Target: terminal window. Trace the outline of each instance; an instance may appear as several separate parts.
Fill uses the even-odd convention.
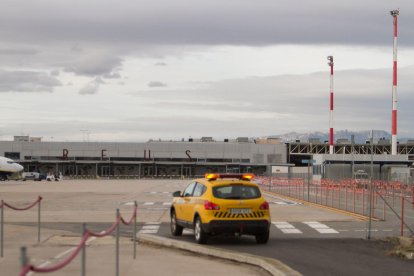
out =
[[[20,152],[5,152],[4,156],[7,158],[9,158],[13,160],[20,160]]]

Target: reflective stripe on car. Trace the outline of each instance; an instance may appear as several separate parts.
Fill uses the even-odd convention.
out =
[[[261,211],[257,211],[259,212],[252,212],[248,214],[230,214],[230,212],[214,212],[213,214],[215,218],[261,218],[265,216],[265,213]]]

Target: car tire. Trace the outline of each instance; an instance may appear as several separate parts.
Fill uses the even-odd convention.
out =
[[[170,218],[171,216],[171,222],[170,224],[171,232],[173,236],[181,236],[183,231],[183,227],[177,224],[176,215],[176,214],[174,210],[171,213]]]
[[[268,242],[269,238],[269,231],[267,231],[267,232],[256,235],[255,234],[256,242],[259,244],[266,244]]]
[[[194,231],[195,239],[198,244],[205,244],[207,240],[207,234],[203,229],[202,227],[202,223],[200,217],[196,217],[194,225]]]

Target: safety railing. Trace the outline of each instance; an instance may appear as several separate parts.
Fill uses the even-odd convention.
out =
[[[380,180],[363,180],[350,179],[334,180],[329,179],[313,180],[298,178],[265,177],[262,176],[255,178],[263,190],[276,193],[288,197],[342,210],[353,213],[382,220],[386,220],[388,211],[396,216],[401,224],[401,234],[402,236],[404,227],[414,234],[411,226],[405,222],[405,217],[413,217],[414,213],[414,186],[395,181],[391,182]],[[407,203],[412,207],[407,211]],[[370,190],[372,184],[372,194]]]
[[[56,271],[61,269],[68,265],[81,251],[81,275],[85,276],[86,270],[86,247],[88,239],[92,237],[96,237],[98,238],[110,235],[116,230],[115,263],[115,275],[119,276],[119,246],[120,224],[129,225],[133,224],[133,238],[133,258],[136,259],[136,230],[137,208],[138,204],[135,200],[133,213],[131,217],[127,222],[121,215],[119,209],[116,210],[116,220],[108,229],[98,233],[87,229],[85,224],[83,224],[83,229],[80,242],[68,257],[58,263],[48,267],[42,267],[33,265],[28,262],[27,251],[27,247],[21,247],[21,261],[22,269],[19,275],[24,276],[31,271],[41,273],[46,273]]]
[[[0,249],[0,257],[3,257],[4,253],[4,211],[5,207],[6,207],[12,210],[19,211],[25,211],[30,209],[37,205],[38,205],[38,225],[37,223],[38,228],[38,232],[37,241],[40,242],[41,220],[40,222],[41,212],[41,203],[42,197],[38,195],[38,199],[34,202],[25,207],[17,207],[13,206],[6,202],[2,200],[1,199],[0,208],[0,221],[1,219],[0,226],[0,244],[1,242]]]

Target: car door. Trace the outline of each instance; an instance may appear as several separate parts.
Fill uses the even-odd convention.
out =
[[[193,192],[196,185],[196,182],[191,182],[186,188],[183,192],[178,205],[177,219],[182,220],[189,224],[190,223],[192,223],[191,212],[192,214],[191,207],[191,201],[193,196]]]

